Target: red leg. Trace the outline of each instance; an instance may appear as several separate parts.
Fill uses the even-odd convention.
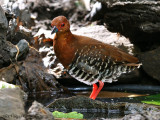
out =
[[[93,94],[92,98],[94,101],[101,90],[103,88],[104,84],[103,82],[99,80],[99,87],[95,93],[96,94]]]
[[[98,88],[96,84],[93,84],[93,87],[92,92],[90,96],[91,100],[92,98],[96,92]]]

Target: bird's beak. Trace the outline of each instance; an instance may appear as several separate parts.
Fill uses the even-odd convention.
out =
[[[53,34],[59,31],[58,30],[58,29],[55,25],[52,30],[51,34]]]

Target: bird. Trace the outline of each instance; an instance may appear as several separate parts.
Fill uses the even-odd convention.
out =
[[[90,97],[91,99],[95,100],[104,85],[104,82],[111,83],[114,81],[117,81],[117,79],[121,74],[130,72],[137,68],[141,65],[139,62],[138,58],[124,52],[120,49],[111,45],[101,42],[95,39],[84,36],[77,35],[73,34],[70,30],[70,24],[66,17],[64,16],[59,16],[54,18],[51,22],[52,29],[51,34],[55,34],[54,43],[53,43],[55,54],[64,67],[71,76],[77,80],[84,83],[85,84],[89,85],[93,85],[92,91]],[[97,83],[99,83],[98,87]]]

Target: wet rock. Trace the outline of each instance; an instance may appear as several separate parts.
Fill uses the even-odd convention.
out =
[[[128,115],[123,118],[123,120],[127,120],[127,118],[132,118],[129,116],[136,115],[137,115],[137,118],[154,118],[156,117],[159,118],[159,114],[160,110],[154,106],[145,104],[137,103],[124,103],[118,102],[108,103],[90,99],[90,98],[85,97],[81,96],[76,96],[74,97],[57,99],[47,107],[51,108],[52,110],[56,110],[65,112],[72,111],[76,111],[84,114],[84,118],[91,119],[91,118],[95,119],[97,115],[103,113],[104,116],[102,117],[107,118],[115,118],[115,116],[119,118],[120,117],[122,118],[123,115]],[[151,117],[152,115],[155,117]],[[146,116],[147,116],[147,117],[143,117]],[[146,119],[149,120],[151,119]],[[135,120],[134,118],[133,120]],[[89,114],[90,113],[92,114]]]
[[[10,50],[10,54],[11,58],[17,59],[21,59],[21,60],[25,58],[29,50],[29,43],[24,39],[23,39],[19,41],[17,45],[17,48],[15,47]],[[18,51],[17,49],[18,47]]]
[[[23,39],[23,40],[20,41],[17,45],[17,47],[8,41],[4,40],[6,39],[1,39],[0,37],[1,40],[0,41],[1,44],[0,45],[1,54],[0,52],[0,68],[8,66],[11,62],[12,60],[12,62],[18,59],[19,60],[21,60],[25,58],[29,50],[29,45],[27,41]]]
[[[160,66],[160,61],[159,63],[160,59],[160,47],[156,49],[151,51],[146,52],[140,55],[140,58],[143,65],[142,64],[143,69],[147,74],[153,78],[159,80],[160,82],[160,76],[159,72],[160,74],[160,68],[159,70]]]
[[[117,1],[113,0],[97,0],[100,2],[105,6],[105,9],[102,11],[105,13],[101,13],[104,15],[98,19],[104,22],[102,23],[106,23],[106,26],[110,31],[115,32],[115,31],[120,33],[125,36],[130,38],[131,41],[139,47],[142,51],[146,51],[151,50],[160,45],[159,38],[160,28],[159,30],[160,20],[160,11],[159,13],[160,7],[159,9],[160,2],[155,0],[150,1],[148,0],[139,0],[141,1],[135,0],[126,0],[128,1],[121,0]],[[145,45],[144,47],[144,43],[145,41]]]
[[[153,105],[146,104],[136,103],[125,103],[125,110],[127,110],[131,113],[133,114],[134,113],[143,113],[147,111],[155,111],[160,112],[160,110],[158,109],[159,108]]]
[[[10,1],[2,2],[2,5],[7,17],[9,25],[7,33],[7,40],[13,42],[11,43],[16,44],[22,39],[26,39],[28,42],[31,38],[31,33],[30,31],[30,35],[26,34],[29,30],[29,29],[27,29],[32,27],[30,26],[34,25],[33,19],[31,18],[31,14],[28,6],[27,5],[27,1],[25,0],[17,0],[19,1],[14,0],[12,1]],[[23,26],[22,28],[22,25],[26,27],[25,29]]]
[[[10,43],[6,41],[6,35],[8,27],[8,22],[6,18],[3,10],[1,6],[0,7],[0,52],[1,50],[0,55],[0,68],[5,67],[3,66],[8,66],[10,63],[10,56],[9,52],[12,47],[13,49],[13,45]]]
[[[160,119],[160,111],[153,110],[149,110],[145,111],[141,110],[143,111],[138,112],[140,113],[135,113],[127,115],[126,115],[121,119],[124,120],[156,120]]]
[[[26,89],[32,92],[45,91],[55,91],[60,92],[61,90],[61,88],[57,88],[58,83],[54,77],[54,76],[48,73],[47,74],[47,70],[43,65],[41,55],[36,51],[34,49],[30,49],[29,55],[28,56],[24,62],[19,66],[19,77],[24,81],[20,84],[25,85],[23,86],[27,88]]]
[[[31,34],[31,30],[30,30],[27,28],[21,25],[17,25],[17,23],[13,23],[11,24],[10,24],[7,36],[7,40],[11,42],[13,43],[11,44],[17,44],[20,40],[24,39],[28,41],[29,42],[30,42],[32,38]]]
[[[74,96],[76,97],[64,98],[58,99],[54,101],[54,102],[49,105],[50,108],[61,110],[74,110],[72,111],[76,110],[76,111],[78,110],[79,111],[81,110],[87,112],[91,111],[94,112],[100,112],[104,111],[103,112],[107,110],[109,106],[110,107],[111,107],[110,104],[95,100],[93,100],[89,98],[82,96]],[[114,105],[118,108],[119,105],[116,106],[116,104]]]
[[[6,16],[5,18],[5,14],[1,6],[0,7],[0,28],[1,30],[0,31],[3,33],[5,33],[8,27],[8,22]]]
[[[7,32],[8,27],[8,23],[7,19],[5,15],[5,13],[1,6],[0,7],[0,35],[1,39],[3,38],[4,39],[7,37],[5,36]],[[1,40],[1,41],[2,41],[3,40]]]
[[[33,105],[29,108],[27,116],[27,120],[54,120],[54,118],[51,112],[45,107],[41,104],[35,101],[31,104]]]
[[[20,25],[18,29],[15,34],[12,35],[14,36],[9,36],[8,34],[7,39],[7,40],[11,41],[13,44],[17,44],[20,40],[24,39],[29,42],[30,42],[32,38],[31,34],[31,30],[30,30],[27,28]]]
[[[129,114],[131,115],[126,115],[125,118],[124,116],[122,120],[147,120],[143,115],[139,114]]]
[[[14,14],[15,18],[19,21],[17,22],[21,21],[23,24],[24,25],[28,27],[29,28],[32,24],[31,13],[29,9],[28,2],[25,0],[20,0],[16,1],[18,0],[8,1],[2,0],[2,5],[4,10],[5,8],[5,11],[10,13]]]
[[[126,111],[130,113],[139,113],[139,112],[152,110],[159,111],[155,106],[145,104],[135,103],[125,103],[121,102],[115,103],[116,102],[112,103],[102,102],[97,100],[93,100],[87,97],[83,96],[73,96],[75,97],[63,98],[57,99],[47,107],[60,110],[76,110],[86,112],[92,111],[97,112],[111,112],[115,110],[118,112],[122,112]]]
[[[2,38],[5,36],[0,36],[0,52],[1,50],[0,55],[0,68],[2,68],[7,66],[11,63],[10,59],[11,61],[10,52],[10,48],[11,50],[14,46],[9,42],[7,42],[5,38]]]
[[[10,66],[2,68],[1,70],[0,68],[0,79],[3,81],[8,82],[12,82],[15,78],[17,74],[16,70],[15,65],[10,65]]]
[[[18,85],[22,86],[22,89],[27,92],[29,91],[32,92],[40,92],[44,91],[53,92],[54,94],[57,93],[57,94],[63,91],[63,90],[62,86],[58,83],[53,75],[48,73],[47,69],[43,65],[41,56],[38,52],[33,49],[30,49],[29,53],[25,61],[18,62],[15,64],[11,64],[10,66],[0,69],[0,78],[4,81],[12,83]],[[21,46],[23,51],[23,49],[24,47]],[[24,42],[26,42],[25,40]],[[22,45],[24,45],[23,43]],[[28,45],[27,43],[26,45]]]
[[[11,26],[10,25],[9,30],[8,30],[8,26],[8,22],[5,16],[3,9],[0,6],[0,11],[1,15],[0,22],[1,23],[0,26],[0,52],[1,50],[0,55],[0,68],[8,66],[11,62],[11,60],[14,60],[16,56],[17,51],[16,46],[15,46],[8,41],[6,41],[6,37],[7,29],[8,31],[8,33],[7,35],[11,35],[9,33],[10,30],[15,33],[16,30],[14,29],[17,29],[17,23],[14,28],[13,30]],[[25,41],[23,40],[20,42],[19,42],[18,46],[20,50],[19,56],[16,57],[20,57],[18,58],[22,59],[26,56],[26,52],[27,53],[29,48],[27,47],[29,47],[27,42],[23,42]],[[20,38],[16,40],[18,40],[18,42],[21,38],[26,38],[23,36],[29,36],[31,35],[31,31],[28,31],[21,26],[20,28],[19,26],[20,30],[19,28],[20,33],[23,33],[22,37],[20,35],[19,36],[17,31],[17,38]],[[15,17],[14,19],[15,23],[16,23]],[[8,39],[11,41],[12,41],[12,39]],[[13,43],[15,42],[16,44],[15,40]],[[7,2],[6,5],[7,7]]]
[[[3,88],[5,89],[1,89],[0,92],[0,119],[13,120],[15,120],[20,119],[25,120],[24,116],[25,116],[24,104],[24,100],[26,100],[26,96],[27,97],[25,93],[19,88]]]
[[[35,50],[30,48],[29,54],[28,55],[25,61],[16,62],[15,64],[11,64],[10,66],[0,69],[0,78],[4,81],[9,82],[16,85],[21,86],[21,87],[24,91],[28,93],[29,98],[32,100],[36,100],[42,103],[47,104],[54,100],[55,98],[66,97],[73,95],[69,92],[58,83],[55,78],[54,75],[48,73],[47,69],[44,66],[42,62],[42,58],[40,54],[36,51]]]
[[[134,114],[136,115],[132,114],[134,115],[130,114],[132,115],[127,115],[121,120],[147,120],[143,115],[139,114]]]

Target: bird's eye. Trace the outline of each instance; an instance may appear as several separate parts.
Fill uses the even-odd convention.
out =
[[[66,25],[63,23],[62,22],[61,27],[64,27]]]

